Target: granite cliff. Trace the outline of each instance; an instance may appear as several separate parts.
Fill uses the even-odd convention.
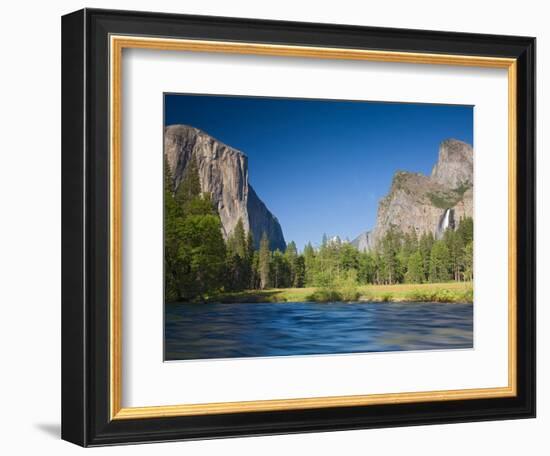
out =
[[[433,168],[431,176],[415,173],[400,171],[394,175],[389,193],[379,203],[376,224],[372,230],[360,234],[352,243],[361,251],[372,250],[392,226],[403,232],[416,231],[417,235],[427,232],[433,233],[437,238],[441,237],[445,229],[449,227],[455,228],[462,217],[473,217],[473,149],[469,144],[453,139],[447,139],[440,144],[438,161]]]
[[[257,195],[248,180],[248,160],[246,155],[240,151],[226,145],[197,128],[185,125],[172,125],[165,128],[164,139],[164,154],[173,178],[174,190],[178,188],[190,159],[194,157],[197,163],[202,192],[210,193],[220,216],[225,240],[232,233],[239,219],[241,218],[246,232],[251,231],[257,249],[263,232],[267,233],[270,243],[270,248],[285,250],[286,244],[279,222]]]
[[[456,189],[462,187],[471,187],[473,184],[473,149],[469,144],[453,139],[449,139],[442,142],[439,149],[439,154],[438,161],[432,169],[431,178],[436,182],[449,189]]]

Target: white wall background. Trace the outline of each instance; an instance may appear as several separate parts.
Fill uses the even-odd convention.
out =
[[[550,117],[548,92],[541,82],[550,78],[549,34],[545,2],[526,0],[521,2],[465,0],[460,2],[418,1],[357,2],[352,0],[334,2],[279,0],[274,2],[206,0],[179,2],[164,0],[89,0],[85,2],[67,0],[52,2],[10,2],[3,5],[0,23],[2,68],[0,74],[0,195],[2,216],[0,227],[0,344],[2,361],[0,379],[0,447],[3,454],[30,454],[40,452],[63,455],[79,452],[78,448],[59,439],[60,417],[60,25],[60,15],[84,7],[149,10],[183,13],[428,29],[537,36],[538,40],[538,253],[540,261],[538,267],[538,418],[534,420],[477,423],[406,428],[162,444],[98,449],[93,454],[174,454],[184,452],[195,455],[234,454],[332,454],[344,451],[349,454],[459,455],[470,454],[546,454],[550,446],[547,435],[550,424],[549,362],[550,338],[544,324],[550,317],[546,303],[550,300],[549,273],[550,242],[541,235],[550,231],[550,216],[544,203],[550,195],[550,184],[542,177],[550,171],[550,159],[544,153],[542,121]]]

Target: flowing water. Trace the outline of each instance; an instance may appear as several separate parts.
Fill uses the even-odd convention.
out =
[[[176,360],[323,354],[469,348],[473,348],[473,304],[417,303],[311,303],[297,302],[293,303],[192,304],[166,304],[165,309],[165,360]]]
[[[439,221],[438,226],[436,232],[436,239],[441,239],[448,228],[455,229],[454,214],[454,209],[447,208],[444,212]]]

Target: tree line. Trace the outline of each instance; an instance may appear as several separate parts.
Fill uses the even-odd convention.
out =
[[[210,195],[201,192],[197,162],[192,158],[176,191],[173,191],[173,180],[166,162],[164,190],[165,208],[165,295],[167,301],[198,300],[222,292],[275,288],[330,287],[337,285],[416,283],[456,281],[471,281],[473,277],[473,218],[462,218],[456,230],[448,229],[440,240],[436,240],[431,232],[419,236],[413,231],[405,234],[392,226],[378,243],[375,251],[361,252],[350,243],[324,236],[319,248],[308,243],[301,253],[294,242],[289,242],[285,251],[271,251],[266,233],[262,233],[259,248],[255,249],[252,234],[244,229],[243,221],[239,220],[230,236],[224,241],[221,220]]]

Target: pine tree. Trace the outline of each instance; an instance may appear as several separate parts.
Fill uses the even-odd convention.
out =
[[[289,277],[290,286],[294,286],[295,281],[297,264],[296,263],[298,256],[297,248],[295,242],[291,240],[287,245],[284,255],[290,269],[290,279]]]
[[[204,193],[194,197],[185,204],[182,210],[184,217],[196,215],[198,216],[203,215],[208,215],[219,216],[216,208],[209,193]]]
[[[248,287],[251,289],[257,289],[261,288],[260,280],[259,267],[259,251],[253,251],[251,258],[251,267],[250,282]]]
[[[375,272],[373,276],[373,283],[378,284],[382,284],[383,281],[382,268],[383,270],[382,259],[377,249],[376,251],[374,251],[372,256],[373,262],[373,267]]]
[[[295,261],[294,268],[294,274],[293,279],[292,286],[296,288],[300,288],[304,287],[305,281],[305,260],[303,255],[298,255]]]
[[[419,241],[419,251],[421,255],[422,259],[423,267],[423,281],[428,281],[430,274],[430,262],[431,252],[433,245],[435,241],[433,234],[431,233],[423,233]]]
[[[461,219],[459,225],[457,229],[457,233],[462,239],[464,245],[468,244],[469,242],[473,242],[474,229],[473,226],[473,219],[470,217],[466,217]]]
[[[260,285],[260,288],[263,289],[269,288],[270,284],[270,265],[271,253],[269,247],[269,240],[266,233],[263,232],[260,242],[259,254],[258,263],[258,269]]]
[[[316,251],[314,266],[311,276],[312,285],[320,287],[327,287],[340,275],[341,269],[339,254],[340,250],[340,244],[337,242],[329,242],[326,234],[324,234],[321,247]]]
[[[181,242],[178,247],[178,255],[186,267],[179,279],[182,297],[188,299],[203,298],[209,293],[218,291],[223,283],[223,275],[225,268],[225,244],[221,232],[221,222],[218,215],[206,214],[204,215],[193,215],[186,217],[180,225],[178,231],[178,236]]]
[[[465,280],[469,281],[473,281],[473,242],[471,241],[464,246],[463,251],[464,272]]]
[[[434,243],[430,257],[430,282],[444,282],[450,280],[450,256],[449,251],[444,241],[440,240]]]
[[[312,286],[314,282],[314,278],[316,273],[316,258],[315,251],[313,247],[309,241],[304,248],[303,255],[304,259],[305,273],[305,286]]]
[[[373,255],[367,252],[364,252],[359,254],[358,269],[358,273],[357,277],[360,284],[375,283],[375,270],[376,268]]]
[[[169,302],[178,300],[181,296],[178,279],[182,265],[177,255],[178,245],[177,229],[182,220],[182,213],[174,198],[173,191],[173,179],[165,156],[164,161],[164,269],[165,291],[165,300]]]
[[[449,260],[452,277],[453,280],[458,281],[461,279],[461,274],[463,259],[463,250],[464,246],[463,242],[462,237],[459,232],[457,232],[451,229],[445,231],[443,239],[449,251]]]
[[[176,202],[185,210],[187,205],[195,198],[201,194],[201,186],[197,162],[195,157],[193,154],[183,173],[182,179],[177,188],[175,195]]]
[[[424,278],[422,257],[419,250],[410,255],[408,260],[406,276],[406,283],[422,283]]]
[[[200,182],[196,160],[192,158],[174,195],[172,190],[173,180],[166,159],[164,172],[165,262],[165,292],[167,300],[183,299],[187,300],[202,299],[208,294],[218,292],[224,283],[226,259],[226,250],[221,228],[221,221],[210,194],[201,194]]]
[[[383,271],[381,272],[386,283],[390,284],[397,283],[400,278],[401,267],[398,256],[398,253],[400,249],[400,238],[399,233],[393,225],[386,233],[381,243],[380,256]]]
[[[339,272],[352,270],[357,270],[359,266],[359,252],[355,247],[348,243],[345,243],[340,246],[338,254],[339,256],[339,268]]]
[[[240,217],[238,221],[227,241],[227,246],[228,250],[231,254],[236,255],[243,259],[247,258],[248,254],[248,247],[247,236],[245,232],[243,223]]]
[[[275,288],[286,288],[290,286],[290,268],[287,260],[284,254],[278,249],[276,249],[271,256],[270,267],[270,281],[271,285]]]
[[[227,240],[227,288],[233,290],[242,290],[248,288],[250,285],[252,270],[252,263],[253,247],[250,233],[246,235],[242,219],[239,219],[233,231]]]
[[[165,194],[169,194],[173,196],[173,176],[170,169],[166,156],[165,155],[163,160],[164,180],[163,182],[164,186],[164,192]]]
[[[255,251],[254,245],[254,241],[253,237],[252,230],[249,230],[247,236],[247,240],[246,244],[247,248],[247,256],[250,261],[251,261]]]

